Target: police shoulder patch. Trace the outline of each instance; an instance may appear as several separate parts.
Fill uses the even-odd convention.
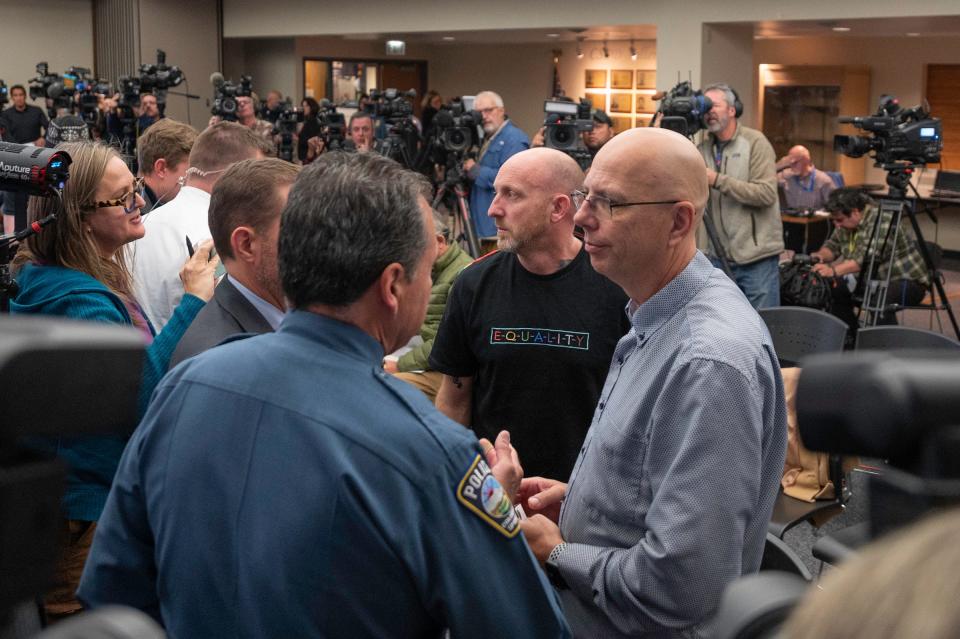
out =
[[[508,538],[516,536],[520,530],[518,517],[505,491],[494,476],[485,460],[478,454],[471,464],[457,488],[457,499],[469,510],[478,516]]]

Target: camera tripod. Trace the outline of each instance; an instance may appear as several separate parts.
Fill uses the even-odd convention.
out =
[[[863,276],[863,297],[858,318],[862,326],[876,326],[884,314],[898,308],[897,304],[888,304],[888,291],[901,230],[900,225],[905,213],[911,224],[916,240],[918,249],[924,262],[930,283],[931,309],[946,311],[956,336],[960,340],[960,329],[942,283],[937,276],[936,269],[916,217],[913,204],[906,201],[906,190],[908,186],[913,190],[917,203],[921,199],[916,189],[910,182],[913,166],[894,165],[884,167],[888,172],[886,180],[889,187],[888,196],[880,199],[879,210],[872,228],[867,250],[869,257]],[[885,276],[879,277],[881,257],[889,251]],[[884,220],[890,220],[883,238],[878,237]],[[924,206],[927,213],[935,223],[937,218]]]
[[[469,191],[466,178],[462,171],[460,159],[453,155],[453,161],[446,167],[444,180],[438,184],[436,194],[432,203],[432,207],[435,211],[452,194],[455,199],[454,205],[449,208],[452,221],[451,236],[456,241],[465,241],[470,255],[475,258],[480,257],[480,250],[479,241],[471,217],[467,196]]]

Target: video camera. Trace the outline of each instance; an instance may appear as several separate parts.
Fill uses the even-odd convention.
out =
[[[442,151],[442,155],[453,154],[464,156],[473,147],[479,145],[480,141],[478,130],[482,123],[482,117],[479,112],[467,108],[463,99],[455,98],[447,105],[442,105],[434,118],[434,135],[437,148]]]
[[[49,67],[47,62],[38,62],[35,67],[37,74],[35,77],[29,80],[29,95],[31,100],[40,99],[46,99],[48,96],[48,87],[59,80],[59,75],[49,73]]]
[[[412,99],[416,97],[416,89],[401,92],[391,87],[382,91],[373,88],[368,95],[370,99],[365,106],[365,111],[376,117],[380,117],[389,123],[397,123],[413,116],[413,108]]]
[[[317,119],[320,124],[321,130],[321,136],[326,150],[342,150],[345,148],[346,134],[346,121],[343,114],[338,112],[335,105],[328,99],[324,98],[319,101],[319,110],[317,115]]]
[[[293,137],[297,129],[297,124],[304,122],[304,114],[302,109],[294,107],[289,97],[287,100],[279,105],[279,115],[277,119],[274,123],[274,133],[280,136],[280,143],[278,149],[278,157],[289,162],[293,161],[294,148],[293,147]]]
[[[712,101],[699,90],[693,90],[690,81],[684,81],[675,86],[659,98],[660,102],[657,112],[660,127],[674,131],[686,136],[691,136],[701,130],[706,129],[705,117],[713,105]],[[656,114],[654,120],[657,120]]]
[[[583,141],[581,133],[594,129],[594,122],[591,114],[592,108],[590,102],[585,99],[581,98],[579,104],[560,100],[547,100],[544,104],[545,119],[544,124],[544,147],[559,150],[571,156],[585,170],[589,167],[592,158]]]
[[[215,71],[210,79],[215,91],[213,106],[211,110],[212,114],[226,121],[237,121],[237,97],[246,96],[251,96],[253,91],[252,84],[252,75],[242,75],[239,84],[235,83],[230,80],[225,80],[221,73]]]
[[[849,157],[858,158],[872,151],[877,167],[891,167],[901,165],[922,165],[939,162],[943,144],[941,119],[930,117],[927,106],[920,105],[904,110],[895,96],[882,95],[877,112],[873,116],[859,117],[843,116],[837,119],[839,123],[848,123],[867,132],[873,133],[874,137],[834,135],[834,150]]]
[[[145,92],[150,92],[158,97],[158,104],[163,102],[160,98],[169,88],[177,86],[183,82],[185,78],[183,71],[177,66],[166,65],[166,53],[160,49],[156,49],[157,60],[155,64],[143,63],[139,69],[139,79],[141,90]]]
[[[9,91],[7,86],[5,82],[0,78],[0,109],[3,109],[6,104],[9,100]]]
[[[416,96],[416,90],[412,89],[402,92],[392,87],[381,91],[375,89],[370,91],[370,100],[365,107],[365,111],[375,117],[382,118],[388,125],[386,137],[377,146],[377,151],[386,157],[393,159],[408,168],[416,170],[422,159],[419,155],[421,136],[413,115],[413,100]]]

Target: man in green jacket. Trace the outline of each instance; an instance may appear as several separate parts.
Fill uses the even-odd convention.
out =
[[[396,360],[392,359],[384,359],[384,369],[422,391],[431,401],[435,400],[443,376],[440,372],[429,370],[428,359],[446,306],[448,294],[456,278],[465,267],[471,263],[473,258],[461,249],[459,245],[450,241],[450,230],[445,220],[435,212],[434,219],[438,247],[437,257],[432,268],[432,286],[426,316],[419,332],[422,342]]]

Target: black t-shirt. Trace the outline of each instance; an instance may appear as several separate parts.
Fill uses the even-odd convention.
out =
[[[6,130],[6,140],[20,144],[32,143],[43,136],[41,129],[46,127],[48,123],[48,118],[42,109],[33,105],[26,105],[25,110],[21,112],[14,107],[7,108],[0,115],[3,119]]]
[[[448,375],[473,378],[471,426],[478,436],[493,440],[502,428],[509,430],[527,476],[541,476],[567,480],[589,428],[617,341],[630,327],[624,309],[628,298],[620,288],[593,270],[583,249],[571,263],[554,274],[543,276],[525,271],[514,254],[496,252],[466,268],[454,283],[430,357],[431,368]]]

